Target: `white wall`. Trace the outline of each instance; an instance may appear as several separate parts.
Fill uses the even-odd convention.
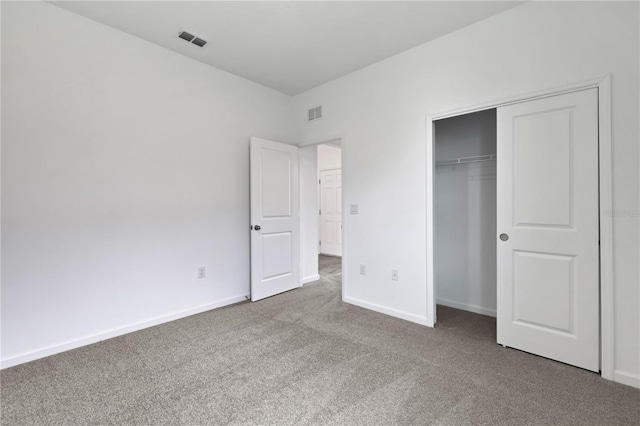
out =
[[[300,141],[319,140],[338,134],[345,134],[344,166],[350,172],[344,179],[346,204],[359,203],[359,215],[345,216],[346,246],[344,278],[347,283],[347,301],[418,322],[425,322],[427,312],[426,295],[425,118],[428,114],[592,79],[612,72],[614,207],[622,211],[633,211],[639,207],[639,35],[638,2],[528,2],[515,8],[296,96],[293,105]],[[640,356],[639,229],[637,216],[625,215],[614,218],[615,328],[615,358],[616,380],[640,386]],[[323,105],[323,120],[307,126],[307,108],[313,105]],[[390,280],[391,268],[400,269],[400,282]],[[367,263],[367,276],[359,275],[358,263]]]
[[[319,239],[318,222],[318,205],[317,201],[318,197],[318,146],[314,145],[300,148],[299,153],[300,195],[300,230],[301,240],[300,244],[301,250],[301,261],[302,277],[303,283],[312,282],[319,279],[318,270],[318,253],[319,249],[318,244]]]
[[[434,264],[437,303],[486,315],[496,316],[496,284],[497,280],[496,231],[497,204],[496,199],[496,161],[435,167]],[[496,109],[435,121],[435,162],[452,160],[462,157],[496,154]]]
[[[154,323],[244,299],[249,292],[249,136],[257,136],[289,142],[288,97],[43,2],[2,2],[2,363],[3,367]],[[197,279],[197,267],[207,267],[207,278]]]
[[[329,145],[324,144],[317,146],[318,168],[318,172],[326,170],[341,169],[341,159],[342,157],[341,148]]]

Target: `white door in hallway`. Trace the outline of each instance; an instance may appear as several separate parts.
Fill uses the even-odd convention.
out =
[[[320,253],[329,255],[342,256],[342,175],[341,169],[320,171]]]
[[[497,318],[497,339],[498,343],[593,371],[599,371],[599,221],[598,184],[598,89],[590,89],[497,108],[497,255],[498,259]]]
[[[298,147],[257,138],[251,138],[250,145],[251,251],[251,300],[256,301],[300,286],[299,259]]]

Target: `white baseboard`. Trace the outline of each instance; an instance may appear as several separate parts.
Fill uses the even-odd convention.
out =
[[[426,317],[422,317],[417,315],[408,313],[403,311],[367,302],[349,297],[344,297],[343,301],[354,305],[388,315],[405,320],[427,326],[429,326],[428,322]]]
[[[302,279],[302,283],[303,285],[305,284],[319,280],[320,278],[319,274],[315,274],[315,275],[310,276]]]
[[[640,388],[640,375],[631,373],[624,371],[618,370],[614,370],[614,381],[623,384],[637,388]]]
[[[83,337],[33,351],[0,360],[0,369],[3,369],[63,352],[126,334],[157,325],[211,310],[217,308],[237,303],[248,299],[250,295],[240,295],[216,302],[152,318],[147,320],[88,336]]]
[[[485,308],[480,306],[468,304],[461,303],[454,301],[446,299],[442,299],[438,298],[435,303],[445,306],[453,308],[467,311],[484,315],[494,317],[496,317],[496,310],[494,309]]]

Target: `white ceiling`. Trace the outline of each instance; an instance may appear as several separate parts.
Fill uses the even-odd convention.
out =
[[[53,1],[58,6],[218,68],[291,95],[297,94],[371,64],[516,6],[523,2],[499,1],[384,1],[329,2],[325,1],[279,1],[275,2],[211,1]],[[187,43],[176,36],[181,27],[210,42],[203,48]]]

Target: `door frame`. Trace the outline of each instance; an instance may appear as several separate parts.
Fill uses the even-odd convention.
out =
[[[348,191],[345,162],[346,144],[346,131],[337,135],[307,140],[298,144],[298,148],[302,148],[312,146],[316,146],[325,144],[339,140],[341,145],[341,159],[342,181],[342,197],[341,201],[342,205],[342,254],[341,258],[342,282],[342,293],[341,295],[343,302],[347,297],[348,280],[344,272],[347,267],[347,261],[346,250],[348,245],[346,235],[347,225],[347,197]]]
[[[599,78],[559,87],[527,93],[434,113],[426,114],[426,192],[427,222],[426,227],[427,257],[426,261],[427,291],[427,325],[433,327],[436,321],[435,277],[434,264],[434,193],[435,159],[434,122],[443,119],[522,102],[593,88],[598,88],[599,148],[599,178],[600,286],[600,368],[602,377],[609,380],[614,380],[614,361],[613,254],[613,217],[608,213],[613,210],[611,124],[611,74],[609,73]]]

